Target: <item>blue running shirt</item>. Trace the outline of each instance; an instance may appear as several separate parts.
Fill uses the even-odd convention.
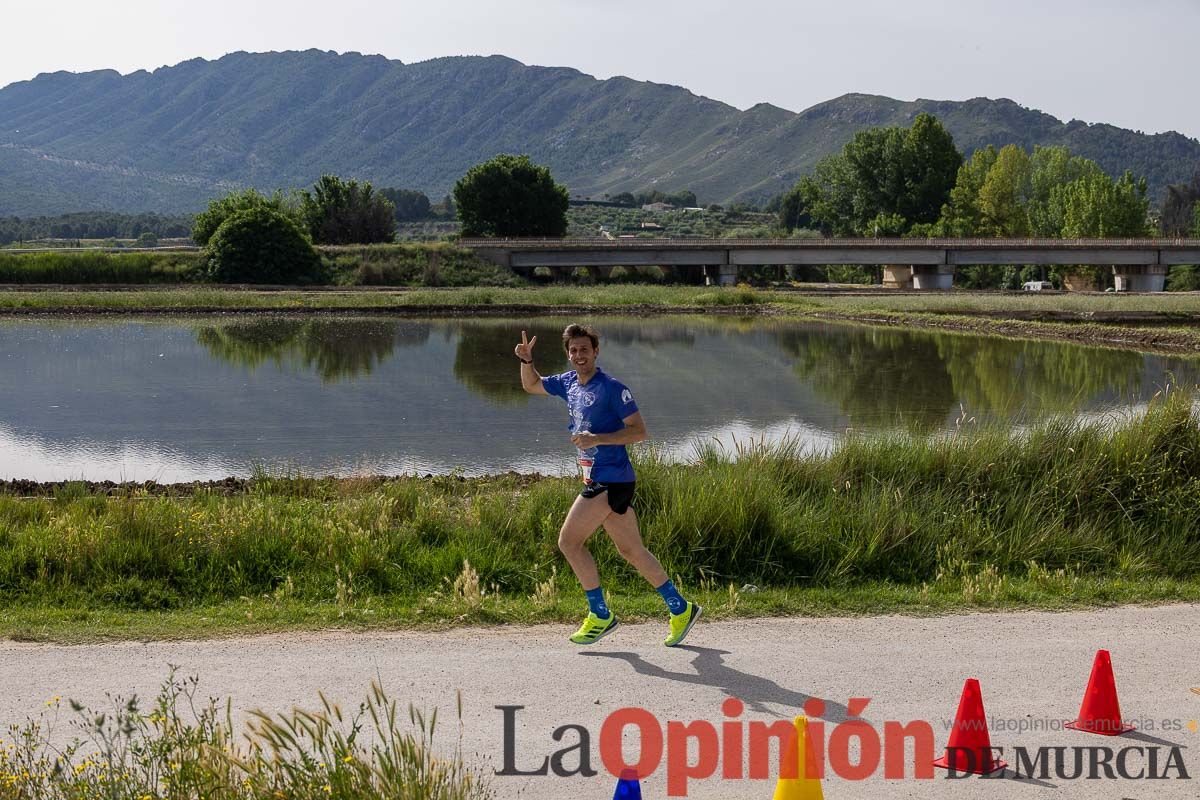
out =
[[[575,370],[541,379],[546,393],[566,399],[570,420],[568,428],[571,433],[588,432],[599,434],[615,432],[624,428],[623,420],[638,411],[630,390],[620,382],[610,377],[597,367],[595,374],[585,385],[580,385]],[[602,445],[578,451],[581,465],[590,460],[590,481],[585,468],[585,481],[601,483],[630,482],[635,480],[634,471],[625,445]]]

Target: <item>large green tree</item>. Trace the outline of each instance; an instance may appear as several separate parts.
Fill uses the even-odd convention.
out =
[[[379,193],[388,200],[392,202],[395,208],[395,217],[398,222],[405,222],[426,219],[434,216],[431,203],[427,195],[417,190],[406,189],[384,188]]]
[[[933,231],[934,235],[953,236],[976,236],[983,227],[983,217],[979,202],[979,195],[990,170],[997,160],[998,154],[993,145],[975,151],[969,161],[963,164],[958,171],[955,185],[950,193],[950,202],[944,207],[937,229]]]
[[[1200,171],[1196,171],[1189,183],[1168,186],[1160,213],[1160,229],[1163,234],[1174,237],[1193,235],[1195,216],[1200,210]]]
[[[198,246],[203,247],[207,245],[212,235],[225,220],[239,212],[257,208],[267,208],[299,222],[300,216],[295,204],[288,201],[280,191],[270,196],[264,195],[254,189],[245,189],[210,201],[207,209],[196,216],[192,226],[191,237]]]
[[[501,154],[483,163],[473,166],[455,185],[453,195],[464,236],[507,237],[537,236],[561,238],[567,231],[568,191],[555,182],[548,168],[534,164],[526,155]]]
[[[208,277],[217,283],[308,284],[321,282],[323,276],[321,260],[309,241],[294,221],[269,207],[255,206],[238,212],[227,218],[210,237],[206,249]]]
[[[1032,165],[1029,155],[1021,148],[1015,145],[1007,145],[999,151],[979,190],[978,205],[980,216],[980,234],[1003,237],[1024,237],[1029,234],[1030,226],[1028,211],[1029,200],[1032,192]]]
[[[301,212],[313,241],[320,244],[344,245],[389,242],[394,239],[396,230],[395,207],[390,200],[375,191],[369,182],[345,181],[334,175],[324,175],[315,183],[312,191],[303,191],[301,197]]]
[[[811,228],[813,224],[812,218],[807,209],[801,189],[798,184],[777,199],[779,226],[790,232],[798,228]]]
[[[1127,171],[1116,181],[1104,173],[1089,175],[1053,190],[1052,194],[1063,206],[1065,216],[1061,235],[1070,238],[1137,237],[1149,234],[1147,187],[1146,179],[1135,179],[1131,172]]]
[[[1031,236],[1052,238],[1061,236],[1066,216],[1062,195],[1055,188],[1072,183],[1086,177],[1105,175],[1102,169],[1095,161],[1079,156],[1072,156],[1067,148],[1062,146],[1043,147],[1035,146],[1032,155],[1031,191],[1027,208]]]
[[[825,230],[836,235],[865,236],[906,233],[913,225],[931,225],[937,221],[954,185],[962,159],[950,135],[936,117],[920,113],[910,128],[875,128],[857,133],[841,152],[818,163],[813,174],[802,179],[798,185],[800,196],[813,219]]]

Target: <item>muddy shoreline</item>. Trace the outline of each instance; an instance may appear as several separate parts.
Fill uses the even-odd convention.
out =
[[[543,480],[555,478],[537,473],[521,473],[511,470],[504,473],[473,477],[454,475],[417,474],[340,477],[333,476],[315,477],[245,478],[233,476],[213,480],[172,483],[162,483],[155,481],[89,481],[85,480],[43,481],[24,479],[0,480],[0,495],[31,498],[51,498],[62,494],[73,496],[86,492],[90,496],[124,497],[152,496],[157,497],[186,497],[198,494],[211,494],[229,497],[248,494],[267,485],[326,488],[335,491],[368,492],[391,484],[417,482],[437,486],[451,485],[470,490],[480,490],[502,485],[515,489],[523,489]]]

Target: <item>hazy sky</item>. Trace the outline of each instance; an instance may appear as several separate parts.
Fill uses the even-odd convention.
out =
[[[203,2],[13,0],[0,11],[5,43],[0,50],[0,86],[55,70],[150,69],[199,56],[212,59],[234,50],[261,51],[315,48],[380,54],[407,62],[458,54],[504,54],[530,64],[574,67],[603,79],[615,75],[677,85],[742,108],[764,101],[796,111],[848,92],[881,94],[905,100],[1007,97],[1060,118],[1110,123],[1147,132],[1174,130],[1200,138],[1194,51],[1200,24],[1200,0],[1007,0],[998,3],[973,0],[853,0],[810,2],[791,0],[441,0],[370,2],[363,0],[210,0]]]

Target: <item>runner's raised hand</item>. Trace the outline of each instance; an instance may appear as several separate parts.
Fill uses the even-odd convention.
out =
[[[521,342],[517,344],[514,350],[516,356],[521,359],[527,361],[532,360],[532,350],[537,340],[536,334],[532,339],[527,339],[527,331],[522,331]]]

